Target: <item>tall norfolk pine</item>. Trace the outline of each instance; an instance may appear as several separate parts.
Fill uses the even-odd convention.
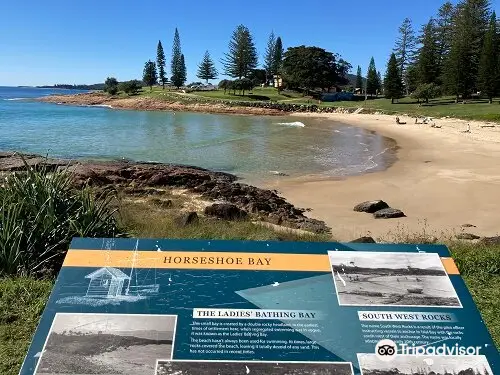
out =
[[[494,97],[499,91],[500,86],[499,55],[499,42],[498,40],[496,15],[494,11],[491,16],[490,23],[484,39],[483,47],[480,59],[478,83],[479,88],[488,98],[490,103],[492,103]]]
[[[158,79],[161,83],[164,90],[165,85],[168,81],[166,77],[165,65],[166,65],[164,52],[161,41],[158,41],[157,50],[157,56],[156,63],[158,70]]]
[[[171,70],[172,75],[171,80],[173,85],[178,88],[184,84],[186,80],[186,70],[185,63],[182,57],[181,46],[179,33],[176,27],[175,31],[172,51]]]
[[[222,61],[224,68],[224,73],[229,76],[240,79],[244,77],[248,77],[252,70],[256,68],[258,64],[257,52],[253,40],[252,36],[248,28],[243,25],[239,25],[234,32],[229,43],[229,49]]]

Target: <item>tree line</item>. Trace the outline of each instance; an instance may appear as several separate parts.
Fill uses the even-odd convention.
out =
[[[435,16],[422,26],[419,33],[415,33],[410,19],[406,17],[399,29],[399,35],[387,65],[384,83],[384,95],[392,101],[410,93],[414,98],[428,102],[429,99],[445,94],[455,95],[457,103],[460,99],[464,101],[478,94],[488,98],[490,103],[496,95],[500,94],[500,35],[498,26],[499,22],[489,0],[462,0],[454,6],[449,0],[441,6]]]
[[[309,91],[318,89],[327,90],[338,85],[347,83],[346,75],[352,66],[337,54],[318,47],[300,46],[289,48],[285,51],[280,37],[271,32],[265,50],[262,68],[259,68],[258,54],[251,31],[245,25],[238,25],[232,34],[228,46],[228,50],[224,55],[221,61],[224,75],[230,76],[234,80],[224,80],[219,83],[219,87],[225,90],[241,91],[250,90],[257,85],[268,84],[279,76],[282,86],[278,84],[278,90],[283,87],[300,90]],[[163,88],[169,83],[178,88],[185,84],[187,72],[184,56],[182,53],[179,32],[175,30],[170,68],[171,74],[170,81],[167,77],[166,58],[161,41],[158,42],[156,61],[148,60],[144,65],[142,82],[152,90],[152,86],[160,83]],[[197,77],[207,82],[218,77],[218,72],[208,50],[198,66]],[[109,76],[106,82],[106,91],[113,95],[122,90],[130,94],[136,93],[139,89],[140,81],[130,81],[119,84],[115,78]]]

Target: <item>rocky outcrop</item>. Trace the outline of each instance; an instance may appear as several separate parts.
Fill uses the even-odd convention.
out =
[[[379,210],[377,211],[373,214],[376,219],[384,219],[395,218],[406,217],[406,216],[403,211],[399,210],[400,209],[388,208],[384,208],[386,209]]]
[[[233,100],[227,99],[213,99],[194,94],[189,95],[176,93],[169,93],[166,97],[156,98],[144,96],[114,97],[102,92],[87,93],[71,95],[52,95],[39,98],[39,101],[71,105],[98,106],[107,106],[119,109],[154,110],[183,111],[210,113],[227,113],[261,115],[279,115],[292,112],[327,113],[350,113],[354,112],[373,113],[381,113],[374,109],[350,107],[320,106],[313,104],[298,104],[268,101],[250,101],[238,100],[236,95]]]
[[[305,210],[297,208],[278,195],[276,191],[262,189],[237,182],[237,177],[228,173],[216,172],[197,167],[191,166],[155,163],[143,163],[124,160],[100,162],[53,159],[49,159],[36,155],[21,155],[10,153],[0,153],[0,172],[11,172],[24,170],[28,166],[44,166],[48,171],[65,170],[72,173],[75,187],[91,186],[102,189],[112,188],[119,189],[128,194],[134,194],[138,192],[148,194],[148,188],[155,187],[171,187],[184,188],[193,193],[199,194],[207,200],[226,202],[235,206],[246,213],[251,214],[259,220],[273,222],[279,217],[280,225],[296,229],[300,229],[317,233],[329,233],[330,229],[321,221],[309,218],[304,215]]]
[[[363,202],[357,205],[353,208],[354,211],[359,212],[374,213],[377,211],[384,209],[389,208],[388,204],[382,200],[375,200],[373,201],[369,201]]]

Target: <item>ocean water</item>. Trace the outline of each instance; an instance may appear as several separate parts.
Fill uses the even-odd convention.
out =
[[[57,93],[71,93],[75,91],[64,90],[0,87],[0,151],[17,151],[44,154],[53,157],[76,158],[115,159],[125,158],[140,161],[166,162],[193,165],[232,173],[254,181],[264,179],[279,172],[294,176],[317,174],[328,176],[345,176],[386,169],[394,160],[394,142],[375,133],[338,123],[321,120],[279,117],[220,115],[150,111],[115,110],[110,108],[81,106],[69,106],[37,102],[34,98]]]

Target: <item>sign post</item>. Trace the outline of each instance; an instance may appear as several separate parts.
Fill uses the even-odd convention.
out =
[[[73,240],[22,367],[20,375],[76,374],[174,375],[207,374],[211,375],[256,374],[425,375],[485,375],[500,374],[500,356],[447,248],[441,245],[408,245],[182,240],[126,239],[77,239]]]

